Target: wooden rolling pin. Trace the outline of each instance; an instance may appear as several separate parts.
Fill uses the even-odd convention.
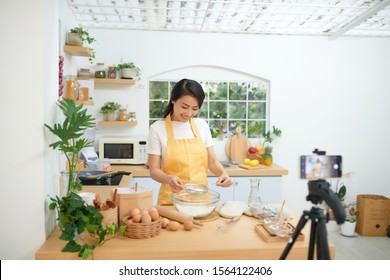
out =
[[[193,217],[189,216],[186,215],[175,210],[173,210],[166,208],[167,207],[157,205],[155,207],[160,215],[169,219],[177,221],[181,223],[183,223],[187,221],[192,221],[194,225],[203,226],[203,223],[200,222],[193,219]]]

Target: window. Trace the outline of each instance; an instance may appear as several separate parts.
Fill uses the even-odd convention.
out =
[[[205,92],[206,97],[199,113],[199,117],[204,118],[209,124],[213,137],[221,135],[229,136],[235,134],[235,129],[237,125],[241,125],[243,134],[250,138],[255,138],[265,131],[268,125],[269,105],[269,81],[198,81],[202,86]],[[167,80],[163,81],[151,80],[149,83],[149,112],[150,124],[163,117],[163,113],[169,101],[169,96],[172,88],[176,82]]]

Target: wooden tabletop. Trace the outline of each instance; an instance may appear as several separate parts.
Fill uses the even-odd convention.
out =
[[[278,260],[287,244],[287,241],[268,243],[255,231],[255,225],[259,223],[258,219],[243,215],[240,220],[230,225],[227,232],[221,232],[217,230],[217,224],[227,220],[220,217],[212,221],[204,222],[204,227],[194,227],[192,231],[185,231],[182,226],[179,231],[170,231],[166,229],[162,229],[159,235],[152,238],[144,239],[132,239],[125,237],[121,234],[114,237],[96,248],[93,253],[93,259],[97,259],[106,260],[111,259],[122,260],[126,259],[143,260],[220,260],[224,259],[235,260],[258,260],[262,259],[267,260]],[[60,251],[65,245],[64,241],[59,240],[60,230],[56,229],[36,253],[36,259],[79,259],[75,253],[64,253]],[[296,241],[288,255],[287,259],[307,259],[309,240],[310,222],[308,222],[302,232],[305,236],[304,241]],[[334,258],[335,248],[332,244],[329,245],[332,260]],[[290,224],[296,225],[300,216],[295,216]]]

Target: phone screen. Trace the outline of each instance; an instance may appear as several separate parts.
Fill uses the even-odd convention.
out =
[[[303,155],[300,160],[301,170],[301,178],[306,179],[334,178],[342,176],[342,156],[338,155]]]

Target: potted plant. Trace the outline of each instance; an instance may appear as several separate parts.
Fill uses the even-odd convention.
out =
[[[119,103],[111,101],[108,101],[101,107],[100,112],[101,113],[105,116],[105,120],[109,121],[113,121],[116,119],[115,116],[116,111],[120,109],[121,107],[121,105]]]
[[[58,218],[58,225],[62,232],[59,238],[68,242],[62,250],[64,252],[79,252],[79,256],[85,259],[90,257],[95,246],[104,242],[107,233],[115,234],[119,229],[115,226],[104,229],[102,225],[103,216],[99,213],[99,209],[87,204],[76,192],[82,190],[82,185],[74,179],[77,177],[76,169],[80,151],[84,148],[93,144],[90,140],[82,138],[85,129],[95,127],[94,118],[87,114],[87,109],[83,109],[83,105],[76,106],[74,100],[64,98],[57,103],[65,117],[62,123],[58,123],[53,126],[45,125],[48,130],[60,139],[50,144],[49,147],[56,149],[64,153],[69,167],[68,175],[69,179],[64,193],[60,196],[50,197],[51,202],[49,206],[49,210],[57,210]],[[87,240],[83,240],[83,244],[78,243],[78,237],[88,232],[93,237],[88,244]]]
[[[114,69],[117,71],[120,71],[121,75],[122,78],[129,79],[139,79],[141,74],[141,71],[139,67],[135,66],[136,65],[132,62],[126,62],[128,63],[123,63],[116,65]]]
[[[356,201],[350,202],[352,203],[347,204],[344,202],[347,192],[347,188],[345,184],[339,179],[336,184],[336,188],[335,193],[338,198],[340,201],[346,212],[346,218],[345,222],[341,225],[340,229],[340,233],[345,236],[355,236],[356,220],[357,207]],[[353,173],[349,172],[342,176],[343,177],[348,177],[352,175],[352,174]]]
[[[94,58],[95,60],[95,50],[89,46],[94,42],[96,42],[95,38],[90,36],[89,32],[82,27],[73,27],[75,28],[71,28],[69,34],[68,32],[67,41],[67,45],[83,46],[85,43],[88,48],[90,53],[90,55],[89,60],[92,65]]]
[[[357,207],[356,201],[355,201],[348,204],[344,205],[344,207],[346,211],[346,218],[345,223],[341,224],[340,231],[341,235],[347,236],[350,237],[356,236],[355,230],[356,226],[357,218],[356,219],[357,209],[356,205]]]

